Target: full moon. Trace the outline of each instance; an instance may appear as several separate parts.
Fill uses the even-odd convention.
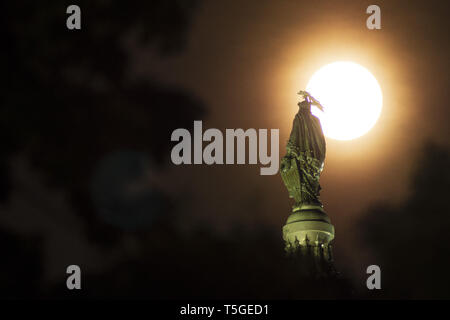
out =
[[[324,106],[324,112],[313,106],[312,113],[319,118],[325,135],[330,138],[340,140],[351,140],[362,136],[368,132],[376,123],[380,115],[382,107],[382,91],[375,77],[365,68],[355,63],[351,62],[342,61],[332,63],[324,66],[314,73],[308,83],[306,90]]]

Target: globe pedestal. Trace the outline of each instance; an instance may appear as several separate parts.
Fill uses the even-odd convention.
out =
[[[336,273],[333,265],[332,244],[334,237],[334,227],[331,223],[330,219],[321,206],[309,205],[303,205],[302,207],[296,208],[288,218],[283,230],[283,238],[285,242],[285,248],[288,255],[298,259],[301,267],[302,273],[308,276],[317,276],[319,277],[328,276]]]

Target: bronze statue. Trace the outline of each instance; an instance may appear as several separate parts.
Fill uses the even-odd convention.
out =
[[[326,148],[325,140],[319,119],[310,112],[312,104],[323,110],[323,106],[306,91],[300,91],[299,94],[305,99],[298,104],[299,110],[295,117],[289,140],[286,147],[287,152],[281,163],[281,176],[288,190],[290,197],[296,200],[292,211],[283,227],[283,237],[287,254],[300,258],[302,266],[311,265],[315,276],[335,274],[332,253],[332,242],[334,238],[335,231],[330,219],[324,209],[319,197],[320,188],[319,179],[322,171],[325,158]]]
[[[295,117],[289,140],[286,147],[287,152],[281,163],[281,175],[284,183],[288,190],[290,197],[295,199],[294,212],[306,206],[316,206],[323,207],[319,197],[319,193],[321,188],[319,182],[320,174],[322,171],[325,158],[326,148],[325,140],[319,119],[311,113],[311,105],[314,105],[323,111],[322,105],[306,91],[300,91],[299,94],[305,99],[298,104],[299,110]]]

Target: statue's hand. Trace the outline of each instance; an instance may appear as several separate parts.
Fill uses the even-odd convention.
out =
[[[283,158],[281,162],[281,171],[284,172],[288,171],[290,169],[291,165],[291,159],[293,158],[287,157],[286,156],[284,157]]]
[[[299,156],[298,148],[295,144],[290,141],[289,140],[286,147],[287,153],[285,157],[285,158],[290,159],[294,158],[298,158]]]

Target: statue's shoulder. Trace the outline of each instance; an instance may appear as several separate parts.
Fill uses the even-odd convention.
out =
[[[318,117],[311,113],[311,119],[315,122],[316,122],[320,123],[320,119]]]

